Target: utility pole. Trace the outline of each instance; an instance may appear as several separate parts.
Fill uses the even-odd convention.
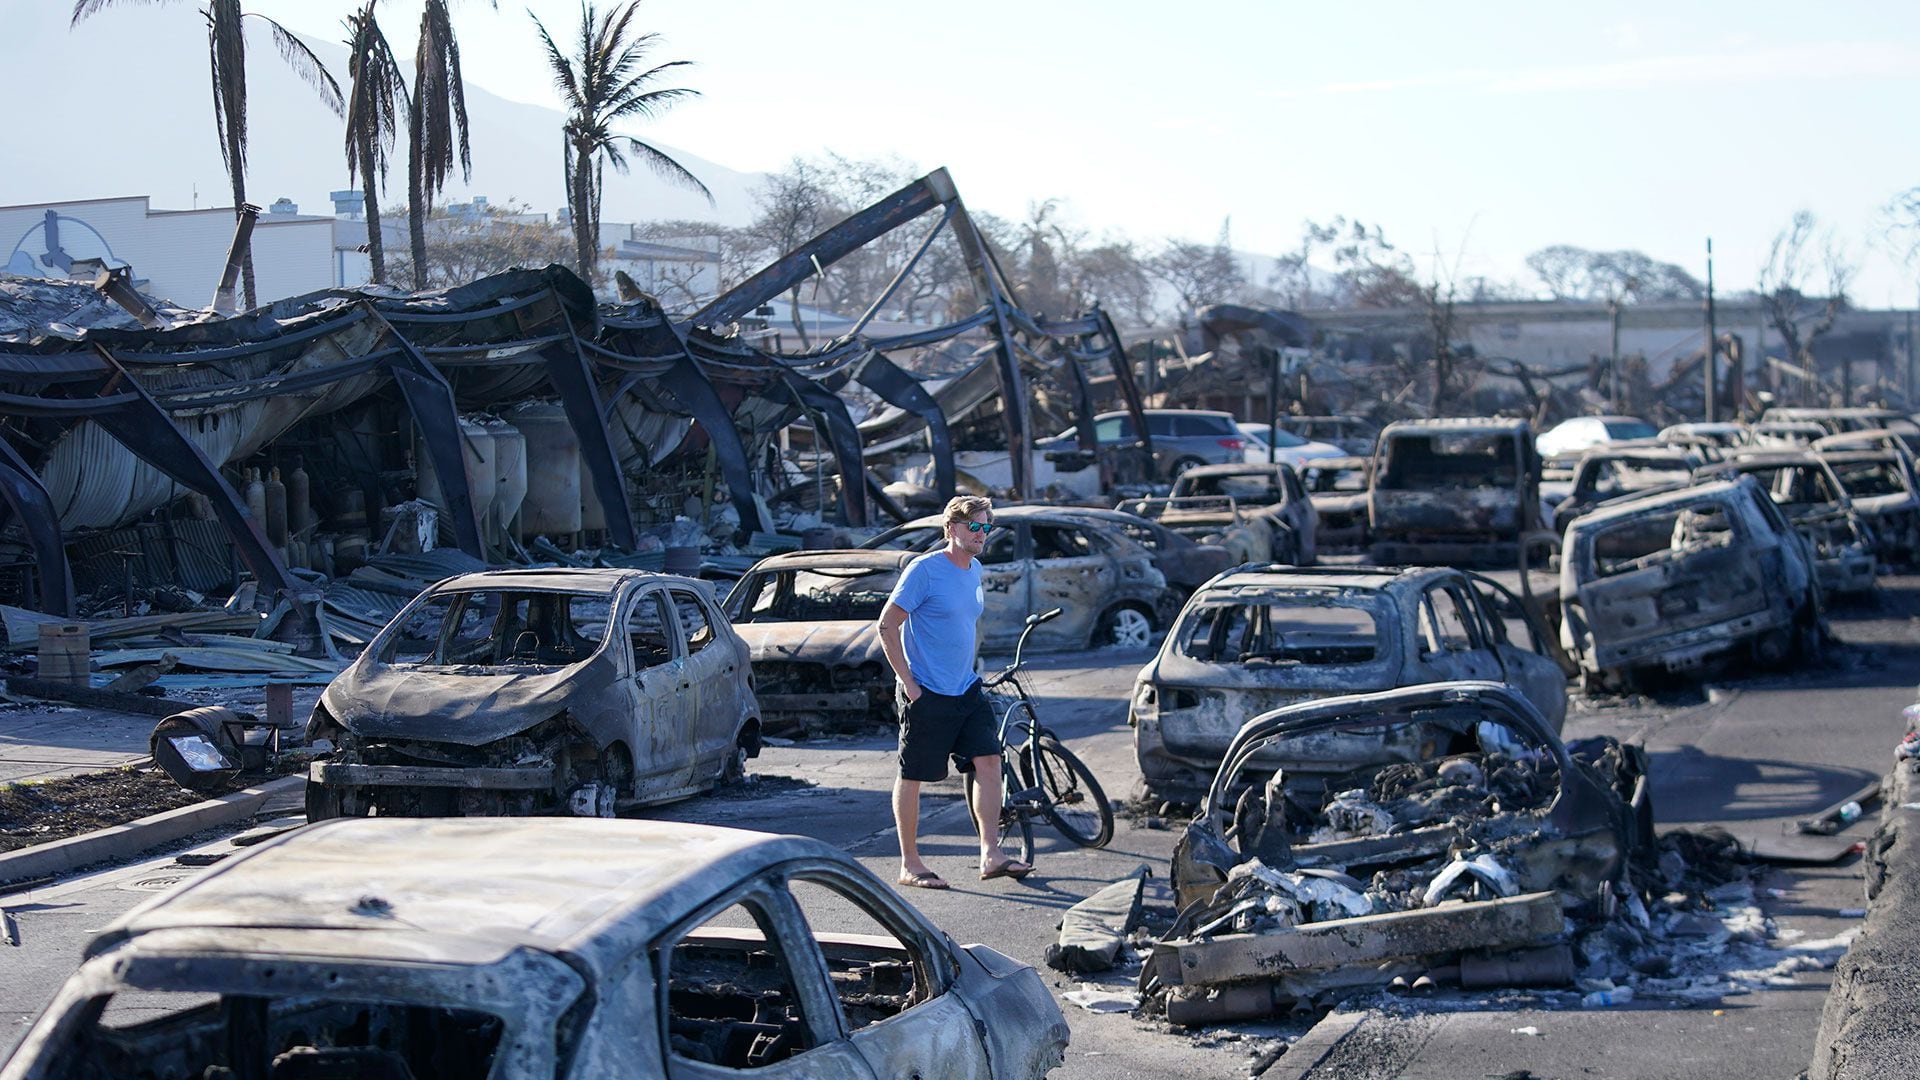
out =
[[[1617,415],[1622,412],[1620,365],[1620,305],[1618,296],[1609,299],[1608,307],[1611,324],[1611,356],[1610,365],[1611,387],[1611,412]]]
[[[1712,237],[1707,237],[1706,242],[1707,270],[1705,311],[1706,315],[1705,385],[1703,419],[1710,423],[1717,419],[1716,399],[1717,379],[1717,354],[1718,350],[1713,285]]]

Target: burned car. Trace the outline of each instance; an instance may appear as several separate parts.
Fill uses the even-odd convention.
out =
[[[1641,669],[1690,670],[1713,658],[1744,649],[1766,668],[1819,649],[1826,633],[1812,553],[1772,499],[1752,477],[1738,477],[1611,503],[1573,522],[1563,543],[1560,587],[1563,646],[1576,658],[1590,687],[1606,681],[1629,684]]]
[[[1073,507],[1015,506],[994,509],[996,525],[981,556],[986,609],[979,628],[983,651],[1011,651],[1029,616],[1060,606],[1066,614],[1041,626],[1034,636],[1033,647],[1074,649],[1093,646],[1146,647],[1179,609],[1179,595],[1156,566],[1154,555],[1116,526],[1079,513]],[[936,515],[910,521],[869,540],[863,547],[926,552],[944,545],[943,520]]]
[[[1311,566],[1316,557],[1316,512],[1295,468],[1283,462],[1268,463],[1197,466],[1177,478],[1168,497],[1125,501],[1117,508],[1149,518],[1197,541],[1222,545],[1240,562],[1281,562]]]
[[[1604,737],[1566,744],[1527,699],[1506,684],[1462,680],[1301,703],[1255,717],[1237,732],[1197,814],[1176,846],[1171,873],[1181,908],[1175,924],[1154,946],[1141,975],[1141,990],[1179,1024],[1264,1016],[1338,987],[1378,985],[1448,967],[1467,985],[1570,982],[1574,973],[1565,919],[1595,919],[1630,891],[1628,866],[1651,856],[1654,832],[1647,759],[1641,748]],[[1407,750],[1403,756],[1335,776],[1309,777],[1261,768],[1262,760],[1310,758],[1324,742],[1363,737]]]
[[[308,742],[329,741],[334,751],[310,767],[306,803],[310,820],[344,816],[566,813],[609,817],[617,807],[664,802],[702,792],[743,773],[745,760],[759,752],[760,728],[747,647],[719,610],[707,582],[635,570],[543,569],[482,572],[452,577],[425,590],[374,637],[357,660],[328,685],[308,722]]]
[[[910,552],[858,549],[841,551],[804,551],[773,555],[754,565],[731,590],[721,606],[748,645],[764,732],[775,735],[849,730],[894,724],[894,677],[880,646],[877,623],[901,571],[917,556]]]
[[[1856,511],[1830,466],[1818,455],[1804,450],[1747,451],[1697,471],[1700,479],[1749,475],[1759,482],[1810,546],[1822,592],[1826,597],[1870,593],[1877,586],[1874,535]]]
[[[1540,529],[1539,496],[1541,462],[1527,421],[1495,418],[1448,418],[1394,422],[1382,431],[1376,448],[1369,500],[1369,529],[1373,561],[1382,564],[1511,564]]]
[[[1305,464],[1299,469],[1303,485],[1307,490],[1316,514],[1316,550],[1321,553],[1336,552],[1364,552],[1367,547],[1367,521],[1371,463],[1369,459],[1354,457],[1316,459]]]
[[[1062,1061],[1069,1032],[1046,986],[1032,969],[980,944],[961,948],[852,858],[819,841],[701,825],[634,821],[397,820],[333,821],[273,838],[118,918],[87,945],[84,959],[0,1070],[5,1079],[138,1076],[166,1080],[212,1077],[708,1077],[722,1075],[841,1078],[896,1076],[1038,1079]]]
[[[1555,656],[1545,629],[1520,600],[1494,581],[1451,568],[1270,568],[1239,568],[1216,579],[1190,599],[1156,656],[1137,676],[1129,713],[1137,761],[1148,791],[1162,800],[1191,801],[1203,793],[1245,718],[1304,700],[1453,679],[1502,679],[1516,685],[1557,731],[1565,716],[1568,672]],[[1367,738],[1329,741],[1315,760],[1286,762],[1294,771],[1341,772],[1395,751]]]
[[[1690,484],[1694,470],[1704,464],[1704,459],[1693,451],[1661,446],[1640,445],[1636,446],[1600,446],[1582,453],[1575,466],[1567,493],[1554,505],[1550,521],[1554,531],[1563,535],[1570,521],[1611,500],[1671,486]]]
[[[1076,519],[1119,532],[1148,551],[1170,587],[1183,599],[1215,575],[1236,564],[1232,552],[1216,544],[1198,542],[1159,523],[1119,510],[1077,506],[1055,506],[1049,512],[1056,517],[1069,520]]]
[[[1838,450],[1818,451],[1833,471],[1852,504],[1872,531],[1880,560],[1893,565],[1920,563],[1920,483],[1911,458],[1902,451],[1884,450]]]

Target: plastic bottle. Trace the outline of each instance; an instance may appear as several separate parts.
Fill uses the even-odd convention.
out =
[[[1581,1000],[1582,1007],[1587,1009],[1602,1008],[1628,1003],[1635,999],[1632,987],[1617,987],[1612,989],[1595,991],[1584,996]]]

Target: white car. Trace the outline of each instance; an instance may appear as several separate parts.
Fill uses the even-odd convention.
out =
[[[1299,467],[1302,462],[1313,459],[1349,456],[1341,448],[1328,443],[1305,439],[1288,431],[1283,427],[1278,431],[1272,460],[1287,463]],[[1241,421],[1237,426],[1246,439],[1245,462],[1251,464],[1265,464],[1269,462],[1269,443],[1274,431],[1268,424]]]
[[[1646,421],[1636,417],[1606,415],[1575,417],[1564,421],[1536,437],[1536,449],[1543,458],[1578,452],[1603,443],[1639,439],[1649,439],[1658,435],[1658,429]]]

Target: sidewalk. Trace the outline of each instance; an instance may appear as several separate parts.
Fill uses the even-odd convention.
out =
[[[0,705],[0,786],[122,767],[148,758],[149,736],[159,718],[21,698],[9,698]],[[168,694],[205,705],[221,705],[265,717],[265,694],[262,688],[233,688],[207,691],[175,690]],[[322,688],[296,685],[293,698],[294,725],[303,726]]]

